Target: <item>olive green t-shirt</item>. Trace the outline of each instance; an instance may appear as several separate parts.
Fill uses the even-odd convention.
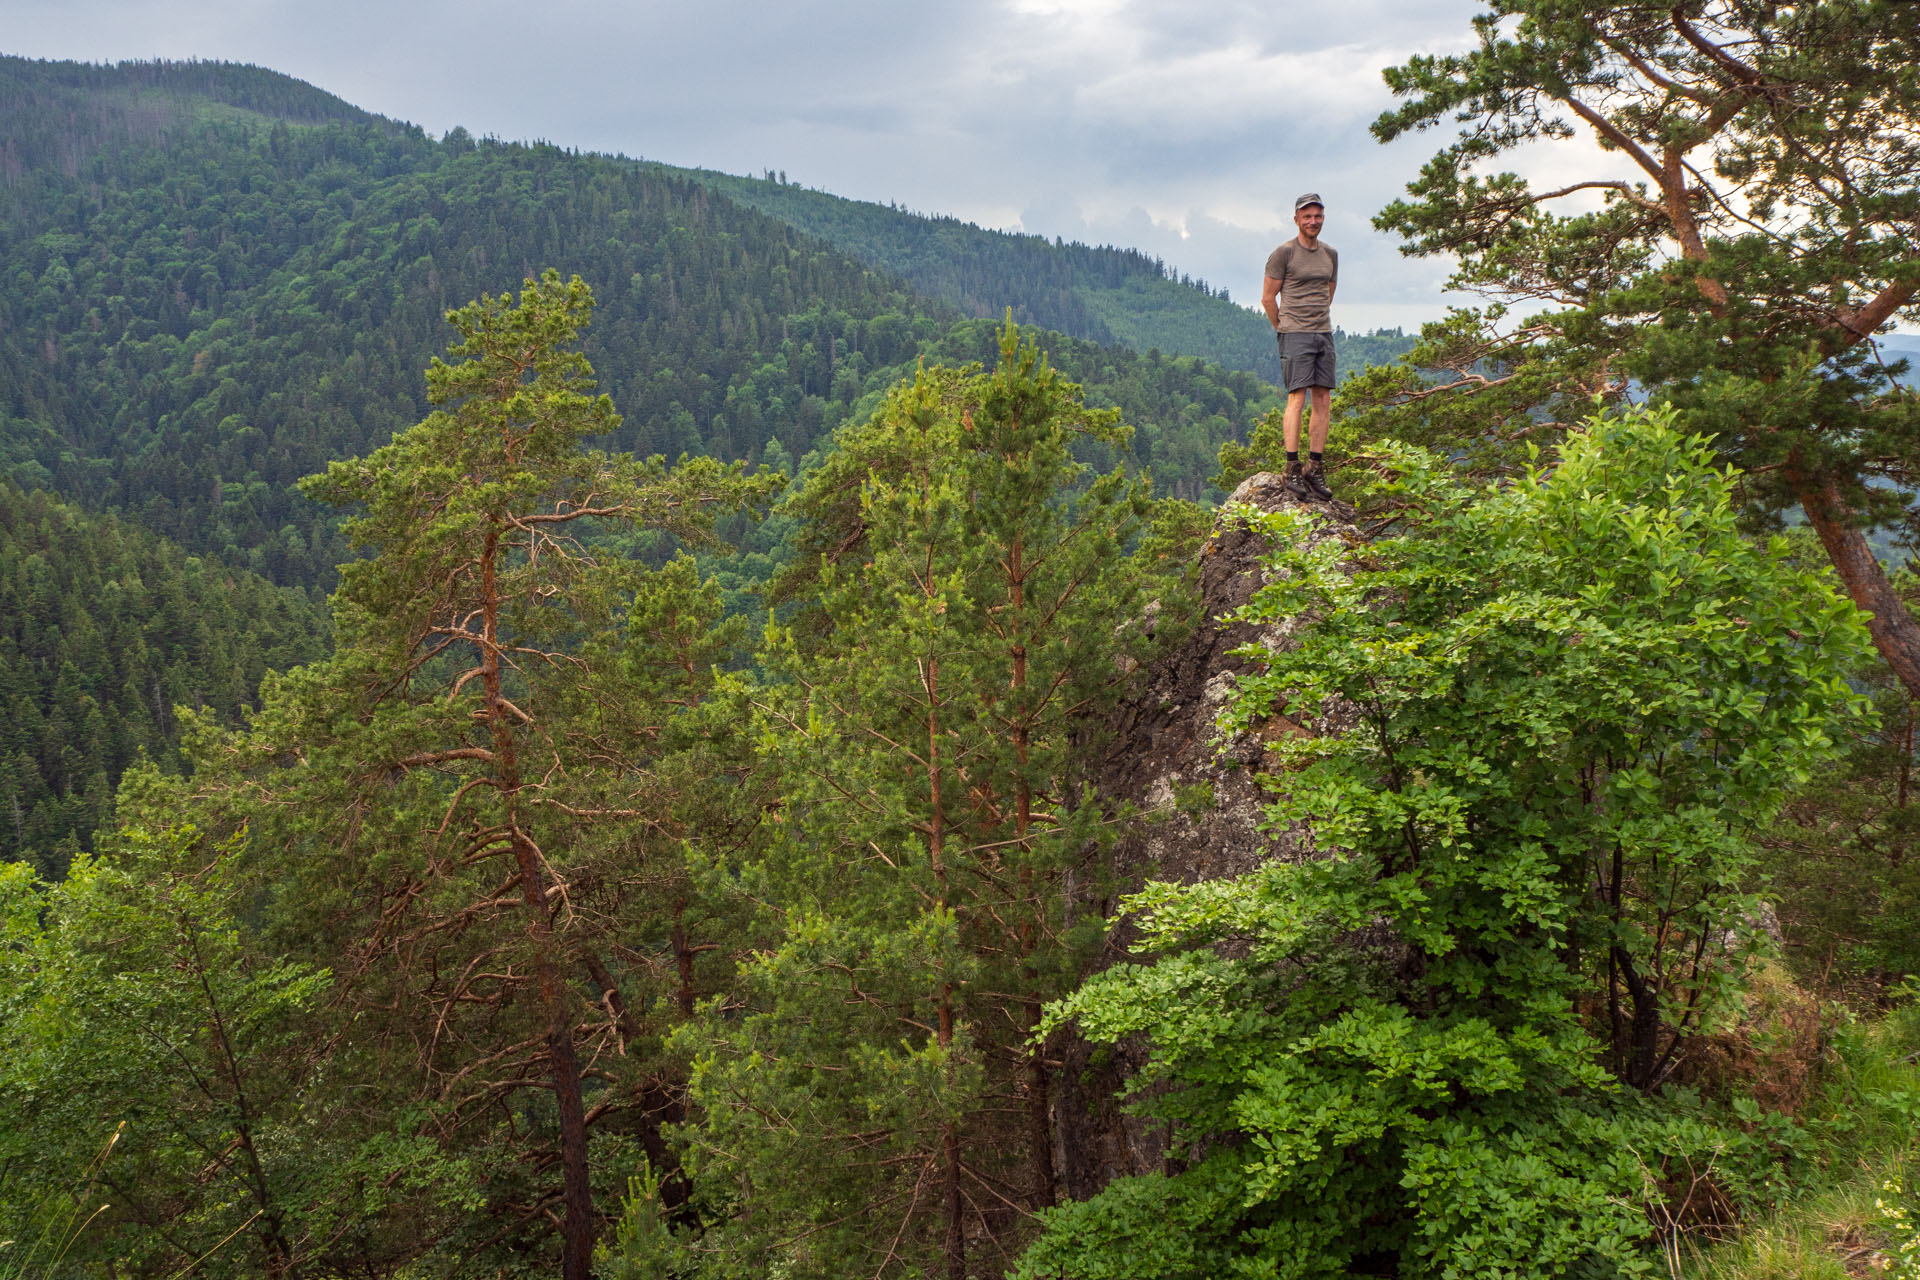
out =
[[[1338,263],[1337,252],[1321,240],[1310,250],[1294,239],[1277,246],[1266,262],[1265,275],[1282,282],[1278,298],[1279,332],[1331,332],[1330,304],[1333,286],[1337,281]]]

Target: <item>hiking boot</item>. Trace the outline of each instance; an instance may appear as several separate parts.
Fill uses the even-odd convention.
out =
[[[1325,480],[1323,461],[1309,458],[1302,473],[1302,479],[1306,488],[1311,491],[1313,497],[1322,502],[1332,502],[1333,495]]]
[[[1314,494],[1305,479],[1301,462],[1296,459],[1287,462],[1282,477],[1284,490],[1301,501],[1314,501]]]

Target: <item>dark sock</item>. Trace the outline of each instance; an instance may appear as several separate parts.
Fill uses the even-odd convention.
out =
[[[1286,461],[1290,464],[1299,462],[1299,455],[1297,450],[1286,450]]]
[[[1311,461],[1318,463],[1323,462],[1324,452],[1310,452],[1309,456]]]

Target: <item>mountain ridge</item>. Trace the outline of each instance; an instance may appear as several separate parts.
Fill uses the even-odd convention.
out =
[[[83,65],[0,58],[0,148],[23,160],[0,194],[0,471],[94,509],[119,511],[185,546],[284,583],[323,584],[346,553],[328,514],[292,494],[292,482],[332,458],[363,451],[427,411],[418,372],[444,344],[444,310],[550,265],[587,278],[601,303],[587,350],[628,423],[609,446],[671,457],[687,451],[758,461],[775,440],[796,461],[942,344],[967,312],[717,189],[663,166],[450,132],[439,141],[274,72],[222,63]],[[1114,347],[1068,332],[1050,345],[1099,402],[1123,408],[1138,429],[1136,452],[1172,493],[1202,498],[1217,450],[1269,406],[1272,387],[1243,372]],[[261,115],[283,108],[312,124]]]
[[[768,178],[730,175],[711,170],[688,169],[691,177],[831,243],[862,260],[888,269],[922,290],[975,316],[999,314],[994,301],[1016,280],[1027,294],[1026,308],[1015,319],[1143,352],[1157,348],[1170,355],[1195,355],[1275,379],[1280,371],[1270,330],[1257,314],[1231,301],[1230,292],[1180,274],[1175,267],[1138,250],[986,228],[952,215],[925,214]]]
[[[987,285],[1019,283],[1027,305],[1014,311],[1017,320],[1144,352],[1196,356],[1277,382],[1281,372],[1271,328],[1259,313],[1232,300],[1230,289],[1216,289],[1139,250],[987,228],[951,215],[926,214],[789,183],[781,176],[736,176],[703,169],[682,169],[689,176],[830,243],[861,260],[886,269],[969,315],[999,315]],[[1363,333],[1335,330],[1339,366],[1349,374],[1369,364],[1389,362],[1412,347],[1413,339],[1398,329]],[[997,274],[986,267],[997,259],[1003,265]]]
[[[251,119],[264,128],[280,122],[290,125],[354,124],[420,133],[417,127],[371,113],[296,77],[252,64],[207,60],[130,60],[110,64],[27,58],[0,53],[0,181],[15,182],[31,167],[52,165],[76,176],[84,160],[104,148],[164,140],[172,130],[210,118]]]
[[[899,278],[928,300],[952,306],[963,316],[995,319],[1010,305],[1018,322],[1104,344],[1201,358],[1277,381],[1280,370],[1270,331],[1259,314],[1142,250],[991,229],[952,215],[920,213],[786,182],[783,176],[736,175],[616,153],[586,152],[586,156],[645,167],[689,179]],[[65,63],[0,55],[0,87],[27,74],[43,101],[104,93],[122,108],[121,135],[154,138],[192,114],[183,109],[197,95],[259,125],[356,124],[427,138],[417,126],[369,112],[311,84],[266,68],[220,61]],[[1343,367],[1350,370],[1396,357],[1413,342],[1398,331],[1363,334],[1338,334]],[[0,89],[0,120],[13,116],[11,95]],[[467,129],[455,127],[442,142],[472,142]],[[0,138],[0,167],[9,162],[10,137]],[[75,173],[79,160],[66,154],[62,162]]]

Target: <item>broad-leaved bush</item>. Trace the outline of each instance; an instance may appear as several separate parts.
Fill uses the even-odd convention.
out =
[[[1249,648],[1260,669],[1239,683],[1223,725],[1271,731],[1274,826],[1303,825],[1316,855],[1215,883],[1150,885],[1127,904],[1144,931],[1136,962],[1110,968],[1049,1009],[1047,1027],[1071,1023],[1095,1042],[1146,1041],[1151,1063],[1130,1084],[1133,1112],[1169,1140],[1164,1170],[1119,1180],[1091,1200],[1054,1209],[1018,1273],[1029,1278],[1604,1276],[1648,1272],[1648,1215],[1665,1149],[1699,1126],[1668,1113],[1659,1096],[1694,1031],[1733,1000],[1753,933],[1749,839],[1864,705],[1842,678],[1867,641],[1858,613],[1820,576],[1794,567],[1781,543],[1755,544],[1736,528],[1732,475],[1664,413],[1595,418],[1507,487],[1472,491],[1441,457],[1390,446],[1378,495],[1398,524],[1397,536],[1350,546],[1295,537],[1311,515],[1242,512],[1271,538],[1268,578],[1244,616],[1293,631],[1292,649]]]

